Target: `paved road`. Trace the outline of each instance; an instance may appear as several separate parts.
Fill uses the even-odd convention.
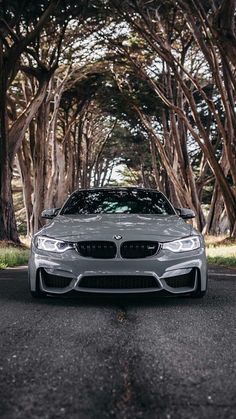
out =
[[[201,300],[185,298],[167,298],[95,297],[61,299],[51,298],[41,301],[33,301],[27,291],[26,269],[12,269],[0,272],[0,417],[6,419],[45,418],[102,418],[192,418],[236,418],[236,350],[235,325],[236,271],[216,270],[211,272],[208,296]]]

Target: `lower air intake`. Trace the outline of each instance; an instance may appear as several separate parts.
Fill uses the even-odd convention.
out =
[[[175,277],[165,278],[165,280],[168,286],[173,288],[177,288],[184,287],[193,288],[195,283],[195,269],[192,269],[188,274],[180,275]]]
[[[116,276],[86,276],[81,279],[79,283],[79,288],[105,289],[139,289],[158,288],[159,286],[155,278],[150,276],[126,276],[118,275]]]
[[[72,280],[71,278],[56,275],[48,274],[45,270],[41,270],[42,279],[43,283],[46,288],[65,288],[69,286]]]

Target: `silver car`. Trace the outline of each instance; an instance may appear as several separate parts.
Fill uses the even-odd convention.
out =
[[[156,292],[175,295],[187,294],[193,297],[203,297],[207,288],[207,267],[204,242],[202,235],[183,219],[194,218],[194,213],[188,209],[174,208],[165,196],[158,191],[138,188],[115,188],[111,189],[98,188],[76,191],[70,196],[61,209],[56,208],[43,211],[42,217],[53,220],[41,229],[32,239],[31,253],[29,263],[29,285],[32,296],[37,297],[48,295],[60,295],[76,291],[83,293],[151,293]]]

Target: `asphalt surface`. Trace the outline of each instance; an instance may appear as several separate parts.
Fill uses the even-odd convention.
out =
[[[0,418],[20,418],[135,418],[236,418],[236,350],[235,327],[236,271],[220,269],[211,269],[208,295],[202,300],[187,298],[125,297],[85,296],[70,298],[48,298],[44,300],[33,300],[28,292],[26,269],[0,270]]]

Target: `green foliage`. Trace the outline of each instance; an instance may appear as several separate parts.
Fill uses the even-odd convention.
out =
[[[29,254],[29,250],[24,248],[19,248],[9,246],[11,247],[1,247],[0,250],[0,269],[4,269],[8,267],[18,266],[20,265],[24,265],[28,263]]]
[[[14,22],[15,17],[24,27],[28,27],[37,23],[38,19],[49,5],[51,0],[2,0],[0,11],[0,17],[1,17],[10,22]],[[57,23],[61,25],[65,20],[76,19],[79,15],[84,19],[96,19],[104,17],[107,13],[107,10],[102,2],[98,0],[89,1],[85,0],[69,0],[65,1],[55,2],[56,7],[54,15]]]
[[[221,266],[232,267],[236,267],[236,256],[224,256],[226,257],[218,256],[208,256],[208,258],[207,259],[209,264],[216,264]]]
[[[234,244],[229,245],[231,244],[224,245],[217,243],[215,245],[211,245],[206,249],[207,253],[208,262],[214,264],[225,266],[227,266],[236,267],[236,245]]]

